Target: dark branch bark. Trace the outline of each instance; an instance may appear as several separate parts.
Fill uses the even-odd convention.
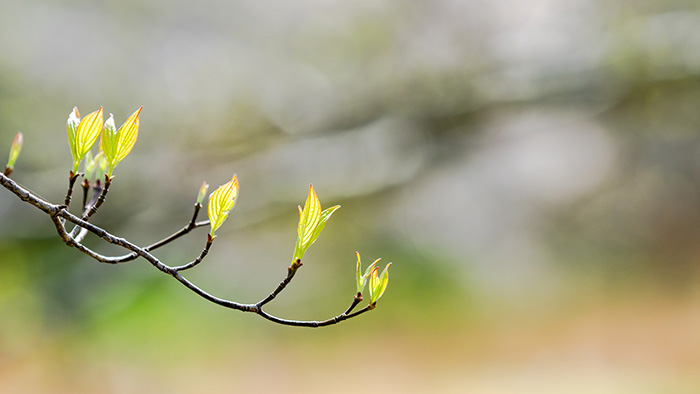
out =
[[[87,179],[85,179],[81,184],[83,191],[82,206],[83,211],[87,210],[87,205],[88,201],[87,200],[90,187],[90,185]]]
[[[56,205],[38,197],[12,180],[6,175],[0,172],[0,184],[13,193],[21,200],[26,202],[49,215],[61,240],[69,246],[75,248],[99,262],[114,264],[133,260],[139,257],[143,258],[160,271],[171,276],[196,294],[211,302],[227,308],[248,312],[253,312],[267,320],[284,325],[303,327],[321,327],[335,324],[360,315],[374,308],[374,305],[369,305],[358,311],[350,313],[362,299],[360,292],[355,296],[351,305],[345,312],[330,319],[321,321],[304,321],[283,319],[269,314],[263,311],[262,307],[273,300],[290,283],[302,262],[297,260],[289,267],[287,276],[272,293],[256,304],[246,304],[228,300],[211,295],[182,276],[179,271],[194,267],[203,260],[212,244],[213,239],[209,236],[205,247],[197,259],[185,265],[173,267],[166,265],[149,252],[165,245],[186,234],[195,228],[208,225],[208,221],[195,222],[202,205],[195,204],[195,210],[189,223],[179,231],[164,239],[144,248],[138,246],[123,238],[117,237],[103,229],[88,222],[89,213],[80,218],[72,214],[67,210],[74,183],[77,175],[71,173],[71,181],[66,197],[66,205]],[[63,220],[70,222],[101,238],[105,241],[131,251],[128,255],[116,257],[105,256],[93,251],[76,240],[66,231]],[[104,200],[109,185],[108,181],[97,202],[88,212],[94,212]]]
[[[371,310],[370,306],[366,306],[365,308],[351,314],[346,314],[344,313],[327,320],[321,321],[303,321],[282,319],[268,314],[261,309],[257,311],[257,314],[266,319],[279,324],[300,327],[307,327],[316,328],[336,324],[348,319],[352,318]]]
[[[205,258],[208,253],[211,246],[214,238],[211,237],[211,235],[208,235],[207,243],[200,254],[196,259],[189,263],[181,266],[173,267],[174,271],[181,271],[189,269],[195,266],[201,262]]]
[[[71,198],[73,191],[75,182],[79,175],[80,174],[75,174],[71,171],[69,175],[69,185],[66,194],[64,202],[64,206],[68,207],[70,206]]]
[[[111,184],[111,179],[105,174],[105,185],[100,194],[95,204],[91,204],[87,212],[82,215],[82,219],[87,221],[92,216],[96,213],[99,208],[104,202],[110,186]]]
[[[286,278],[281,282],[275,290],[264,299],[258,302],[257,305],[260,308],[274,299],[280,292],[284,290],[289,283],[290,283],[299,267],[294,265],[294,264],[288,268],[288,274]]]

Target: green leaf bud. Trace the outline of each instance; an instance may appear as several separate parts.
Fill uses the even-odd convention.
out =
[[[201,186],[197,197],[196,203],[200,206],[203,202],[204,197],[205,197],[209,187],[209,185],[204,181]]]
[[[11,171],[14,167],[16,161],[21,151],[23,144],[23,134],[20,132],[18,132],[15,137],[12,143],[10,150],[8,162],[6,168]]]

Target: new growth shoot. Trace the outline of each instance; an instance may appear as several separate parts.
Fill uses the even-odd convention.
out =
[[[323,210],[319,199],[311,184],[303,208],[298,206],[299,218],[296,242],[291,263],[287,270],[287,275],[271,293],[257,303],[247,304],[229,300],[212,295],[185,278],[181,273],[198,265],[205,259],[216,238],[215,233],[226,221],[235,205],[239,194],[239,181],[235,175],[227,182],[216,188],[209,196],[207,210],[208,220],[196,221],[209,188],[207,183],[203,182],[197,194],[191,219],[184,227],[166,237],[147,246],[139,246],[122,237],[118,237],[89,222],[106,200],[107,193],[114,178],[113,173],[118,164],[126,158],[135,146],[139,131],[141,107],[131,114],[118,129],[112,114],[103,122],[103,107],[82,117],[76,106],[69,114],[66,126],[72,161],[68,174],[69,184],[63,204],[54,204],[39,197],[10,178],[23,145],[23,134],[18,132],[11,145],[9,157],[4,173],[0,173],[0,184],[23,201],[46,213],[51,219],[61,240],[65,243],[99,262],[113,264],[126,263],[140,258],[148,262],[161,272],[172,277],[193,292],[208,301],[227,308],[256,314],[265,319],[278,324],[306,327],[318,327],[336,324],[374,309],[387,288],[389,263],[379,275],[377,264],[380,259],[375,260],[365,271],[361,270],[360,254],[356,252],[356,292],[349,307],[342,313],[326,320],[316,321],[289,320],[269,314],[262,309],[287,287],[301,266],[305,253],[317,239],[332,215],[341,206],[337,205]],[[152,252],[177,240],[198,228],[209,226],[204,248],[197,257],[182,265],[169,265],[154,256]],[[106,242],[123,248],[127,253],[119,256],[106,256],[84,245],[82,241],[90,233]],[[80,215],[76,216],[69,211],[74,184],[82,176],[83,199]],[[370,301],[365,307],[353,312],[362,300],[362,293],[368,283]],[[100,143],[95,154],[93,149],[99,137]],[[74,226],[70,231],[65,227],[69,222]],[[83,173],[77,171],[84,162]]]

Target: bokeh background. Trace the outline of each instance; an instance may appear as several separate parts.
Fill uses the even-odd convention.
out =
[[[118,167],[109,198],[93,222],[145,246],[186,224],[199,186],[204,179],[215,187],[237,173],[242,188],[239,200],[206,261],[185,276],[215,295],[250,303],[267,295],[285,275],[296,237],[297,209],[312,182],[325,206],[342,205],[310,252],[294,282],[267,310],[287,318],[324,319],[345,310],[354,292],[355,250],[361,253],[366,264],[377,258],[393,262],[389,287],[375,312],[319,331],[286,327],[210,304],[141,260],[118,266],[99,264],[59,242],[49,218],[0,189],[0,393],[201,393],[268,392],[311,393],[697,393],[700,389],[700,7],[697,1],[510,0],[200,1],[155,1],[3,0],[0,4],[0,145],[5,152],[18,129],[25,133],[25,146],[12,178],[53,202],[62,201],[71,161],[64,123],[74,105],[85,115],[101,106],[120,123],[142,104],[140,138],[131,155]],[[204,229],[156,253],[168,264],[182,264],[197,256],[206,239]],[[122,252],[88,237],[86,243],[104,253]]]

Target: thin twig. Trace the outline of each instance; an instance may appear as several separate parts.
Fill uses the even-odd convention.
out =
[[[98,199],[96,203],[91,205],[87,212],[82,215],[82,219],[87,221],[92,216],[96,213],[99,207],[103,204],[105,200],[111,184],[111,178],[107,175],[105,175],[105,185],[100,194]]]
[[[69,185],[66,194],[64,202],[64,206],[68,207],[70,206],[71,198],[72,195],[75,182],[79,175],[80,174],[73,173],[73,171],[70,171],[69,176]]]
[[[359,292],[354,296],[353,302],[349,307],[344,313],[345,314],[349,314],[363,299],[362,294],[363,293]]]
[[[190,263],[172,268],[176,271],[181,271],[189,269],[194,267],[198,264],[205,258],[208,253],[210,248],[212,245],[214,238],[208,234],[207,237],[207,242],[200,255]]]
[[[268,314],[261,309],[256,312],[257,314],[266,319],[279,324],[300,327],[307,327],[316,328],[336,324],[348,319],[352,318],[371,310],[369,305],[364,308],[351,314],[342,314],[327,320],[321,321],[306,321],[290,320],[284,319]]]
[[[146,251],[151,251],[159,248],[187,234],[193,229],[209,225],[209,220],[197,222],[196,221],[198,214],[201,208],[201,204],[195,204],[193,216],[188,224],[178,231],[163,239],[143,248]],[[139,255],[135,253],[132,253],[114,258],[114,262],[117,263],[132,261],[139,257]]]
[[[350,313],[361,300],[361,294],[355,296],[351,305],[345,312],[330,319],[319,321],[308,321],[290,320],[277,317],[263,311],[262,307],[274,299],[290,282],[301,265],[301,261],[297,260],[289,267],[287,276],[270,295],[256,304],[245,304],[220,298],[210,294],[183,277],[178,271],[197,265],[191,263],[177,267],[168,266],[154,256],[145,248],[141,248],[125,239],[113,235],[105,230],[86,221],[70,213],[65,205],[55,205],[40,198],[18,184],[5,175],[0,173],[0,184],[13,193],[21,200],[30,204],[49,215],[56,228],[58,235],[66,245],[76,248],[97,261],[109,263],[117,263],[119,258],[104,256],[89,249],[71,237],[65,229],[62,220],[70,222],[94,234],[107,242],[131,251],[128,256],[135,255],[143,258],[160,271],[171,276],[196,294],[209,301],[227,308],[248,312],[253,312],[265,319],[283,325],[306,327],[320,327],[335,324],[360,315],[374,308],[374,305],[369,305],[358,311]],[[199,208],[195,208],[195,212],[189,224],[179,232],[152,246],[153,249],[169,242],[201,224],[195,222]],[[207,244],[199,258],[195,261],[203,259],[211,244],[212,240],[209,236]],[[201,225],[207,224],[203,221]]]
[[[85,178],[84,180],[81,184],[83,191],[82,208],[84,212],[87,208],[87,200],[88,194],[90,187],[89,181]]]
[[[196,222],[199,213],[201,208],[201,204],[196,203],[194,206],[194,210],[193,215],[191,219],[186,226],[177,232],[163,239],[144,248],[144,249],[149,250],[153,250],[165,245],[188,233],[193,229],[199,227],[208,225],[209,221]]]
[[[276,289],[265,298],[257,303],[256,305],[260,308],[274,299],[280,292],[284,290],[291,281],[296,273],[300,265],[301,261],[299,259],[296,264],[292,264],[288,269],[288,273],[286,278],[280,283]]]
[[[85,206],[83,211],[83,215],[87,214],[87,213],[91,207],[93,207],[96,203],[103,189],[101,180],[97,179],[99,180],[96,180],[93,186],[92,196],[89,202]]]

